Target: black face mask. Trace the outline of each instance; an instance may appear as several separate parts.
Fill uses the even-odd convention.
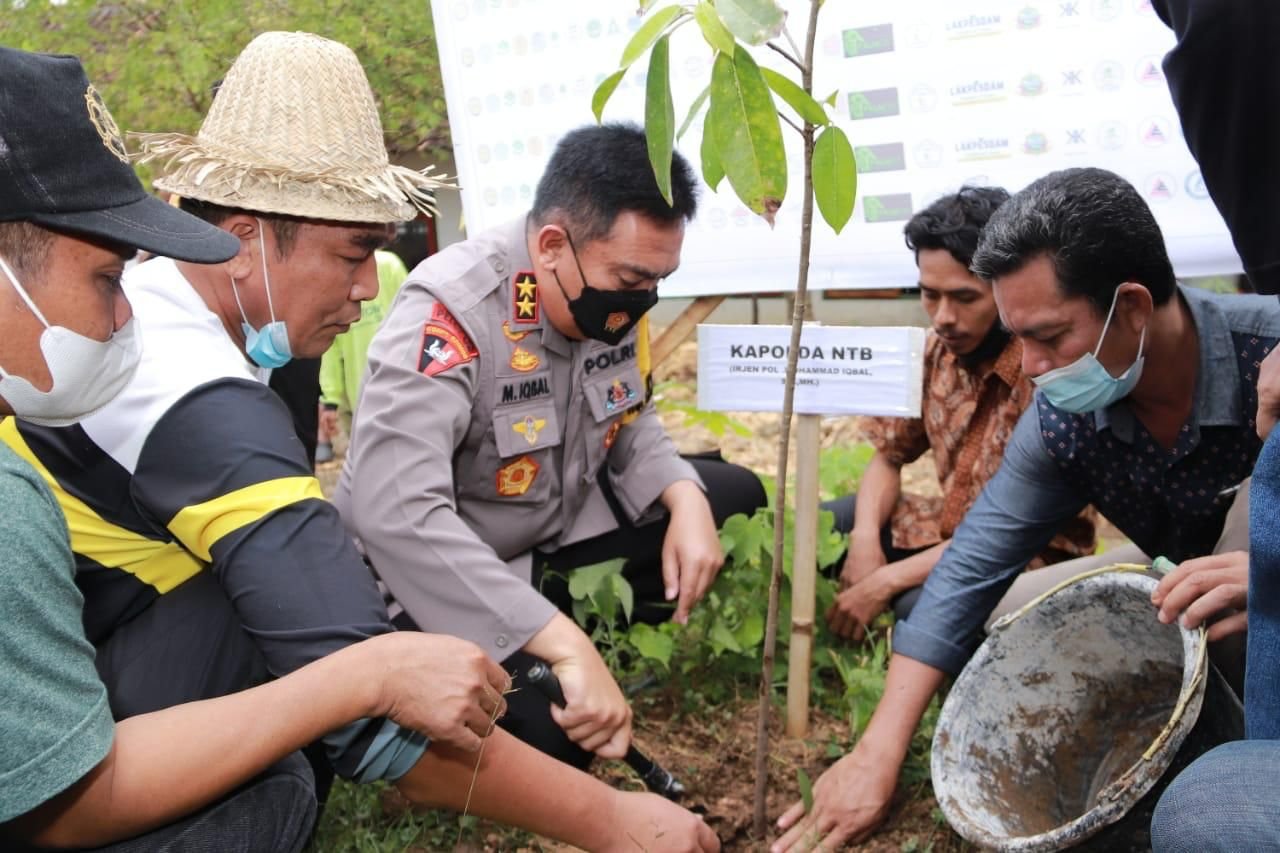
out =
[[[1001,322],[997,319],[977,347],[971,352],[957,357],[961,365],[969,371],[976,371],[985,364],[997,358],[1004,350],[1011,338],[1011,334],[1002,326]]]
[[[566,230],[566,235],[583,283],[578,298],[570,299],[565,291],[556,271],[551,271],[565,299],[574,322],[587,337],[612,345],[617,345],[639,321],[658,301],[657,289],[624,291],[596,289],[588,283],[577,257],[576,249]]]

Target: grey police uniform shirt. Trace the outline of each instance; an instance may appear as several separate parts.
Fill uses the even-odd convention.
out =
[[[537,297],[523,218],[448,248],[414,268],[369,347],[367,374],[356,410],[348,455],[333,501],[389,592],[423,630],[468,638],[500,661],[526,644],[553,616],[556,608],[530,585],[533,547],[546,552],[614,530],[618,523],[596,479],[604,464],[617,502],[634,524],[657,518],[661,493],[676,480],[700,481],[692,466],[679,456],[646,395],[634,330],[617,345],[567,339],[550,324]]]

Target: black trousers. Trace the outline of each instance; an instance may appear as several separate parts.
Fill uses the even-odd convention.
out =
[[[560,574],[619,557],[629,559],[622,572],[636,593],[633,620],[654,624],[669,619],[674,609],[665,601],[661,567],[661,550],[669,519],[665,517],[640,527],[631,524],[617,503],[602,472],[601,481],[620,527],[606,534],[548,553],[535,553],[535,584],[541,583],[540,590],[564,612],[570,613],[572,601],[564,578],[540,573],[541,567]],[[581,769],[590,765],[593,755],[577,747],[551,718],[549,701],[528,683],[524,675],[538,659],[524,652],[516,652],[505,660],[503,666],[512,674],[515,691],[508,696],[508,712],[500,723],[508,732],[546,753]],[[751,514],[768,502],[761,480],[750,470],[724,461],[717,453],[687,457],[703,481],[717,528],[734,513]]]

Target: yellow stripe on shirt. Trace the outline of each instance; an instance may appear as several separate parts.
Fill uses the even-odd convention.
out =
[[[273,512],[303,500],[324,498],[319,482],[314,476],[295,476],[270,480],[244,487],[200,504],[185,507],[168,523],[168,529],[189,549],[206,562],[211,560],[211,548],[223,537],[247,525],[257,522]]]
[[[37,471],[51,489],[65,516],[73,551],[105,567],[124,571],[163,594],[173,589],[199,572],[204,565],[178,543],[151,539],[109,522],[78,498],[68,492],[34,453],[20,434],[15,418],[8,418],[0,426],[0,439]]]

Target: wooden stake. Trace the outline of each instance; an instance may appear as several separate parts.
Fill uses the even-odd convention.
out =
[[[651,344],[651,365],[655,367],[663,361],[696,330],[697,325],[707,318],[726,298],[722,295],[698,297],[689,305],[680,314]]]
[[[819,505],[819,488],[818,477],[821,416],[800,414],[797,418],[797,465],[795,486],[794,545],[792,569],[791,634],[787,696],[786,734],[792,737],[803,737],[808,733],[809,719],[810,682],[815,611],[817,528]]]

